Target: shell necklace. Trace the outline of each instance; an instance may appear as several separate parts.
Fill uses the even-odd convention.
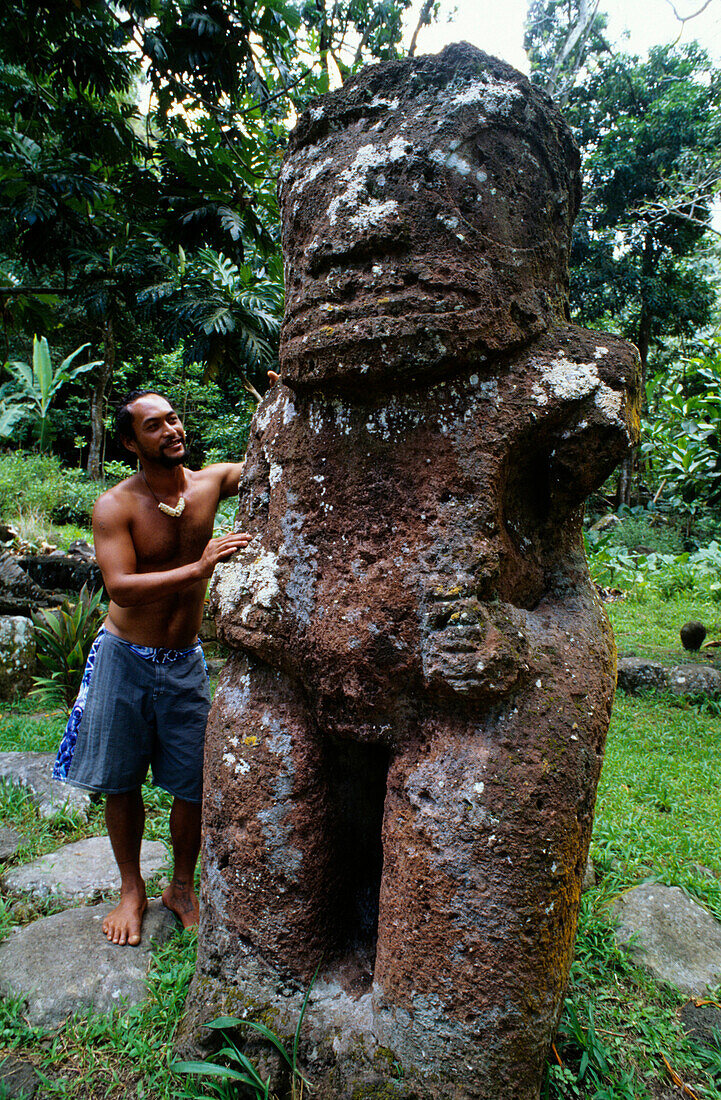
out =
[[[148,484],[147,479],[143,470],[141,470],[141,474],[149,491],[157,503],[158,507],[161,512],[171,517],[177,518],[181,516],[185,508],[186,504],[185,499],[181,492],[177,505],[173,507],[159,500],[159,499]]]

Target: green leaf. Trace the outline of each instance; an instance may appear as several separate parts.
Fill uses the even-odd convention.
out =
[[[177,1073],[191,1073],[205,1076],[222,1078],[253,1086],[255,1082],[246,1074],[228,1067],[220,1066],[210,1062],[186,1062],[180,1061],[171,1063],[171,1069]]]
[[[52,368],[48,342],[46,338],[34,336],[33,345],[33,370],[39,389],[41,401],[41,417],[45,417],[50,403],[52,380]]]

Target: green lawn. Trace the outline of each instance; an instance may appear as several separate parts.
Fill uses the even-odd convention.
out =
[[[689,594],[666,601],[658,598],[640,601],[620,600],[606,606],[612,623],[620,656],[640,656],[672,664],[682,663],[688,660],[699,661],[721,668],[721,649],[710,648],[691,655],[681,645],[679,630],[687,621],[698,620],[704,623],[708,632],[706,640],[721,640],[721,604],[708,600],[698,599]]]

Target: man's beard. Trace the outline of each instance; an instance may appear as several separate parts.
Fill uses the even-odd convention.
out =
[[[141,458],[145,458],[147,461],[156,463],[167,469],[173,469],[183,464],[187,457],[187,450],[184,438],[181,442],[183,447],[182,451],[177,454],[169,455],[161,448],[158,455],[152,455],[144,448],[138,446],[138,451]]]
[[[183,464],[187,456],[187,452],[184,442],[183,445],[183,450],[177,455],[167,455],[161,451],[158,461],[164,468],[171,469],[175,468]]]

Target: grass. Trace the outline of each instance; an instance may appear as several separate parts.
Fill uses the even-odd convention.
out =
[[[566,1006],[546,1087],[549,1100],[588,1096],[598,1100],[638,1100],[685,1095],[707,1100],[721,1099],[721,1058],[718,1051],[699,1047],[686,1037],[677,1015],[685,999],[672,989],[657,984],[613,939],[612,900],[622,892],[648,880],[680,887],[721,921],[721,736],[721,719],[713,706],[698,706],[664,693],[633,697],[617,693],[599,788],[591,853],[599,884],[583,896],[576,948]],[[620,650],[674,663],[691,657],[679,645],[678,628],[690,618],[699,618],[711,628],[719,612],[718,604],[705,603],[684,594],[669,600],[622,601],[608,606]],[[690,658],[713,663],[716,652]],[[669,1067],[688,1090],[674,1084]],[[710,994],[721,1000],[721,989]]]
[[[621,888],[645,877],[654,877],[698,896],[721,921],[721,791],[721,718],[663,696],[630,697],[619,693],[615,702],[612,735],[609,739],[597,803],[592,852],[599,869]]]
[[[62,524],[58,525],[52,522],[42,513],[30,509],[17,514],[9,521],[17,533],[19,542],[40,548],[44,542],[53,545],[62,550],[67,550],[72,543],[78,540],[85,540],[92,544],[93,540],[92,530],[87,526],[82,526],[75,524]]]
[[[96,1014],[77,1015],[54,1034],[31,1026],[23,1017],[21,1004],[16,1001],[0,1001],[0,1057],[12,1051],[30,1060],[44,1079],[41,1094],[43,1098],[62,1097],[81,1097],[85,1100],[124,1100],[129,1097],[145,1100],[175,1100],[183,1094],[175,1076],[169,1072],[173,1040],[195,964],[197,938],[196,933],[179,931],[154,953],[148,980],[148,995],[143,1004],[105,1016]]]
[[[721,1048],[702,1048],[688,1040],[678,1018],[682,995],[653,981],[614,940],[611,903],[619,893],[649,879],[681,887],[721,920],[721,715],[664,694],[632,697],[617,695],[598,796],[592,854],[599,882],[583,896],[575,956],[566,1004],[545,1087],[544,1100],[670,1100],[674,1096],[721,1100]],[[42,1098],[173,1100],[190,1095],[215,1095],[212,1086],[178,1078],[169,1069],[174,1038],[195,959],[195,934],[179,932],[154,954],[147,1001],[139,1007],[109,1016],[92,1014],[76,1018],[54,1033],[29,1026],[18,1001],[0,1001],[0,1059],[10,1051],[31,1061],[43,1077]],[[685,594],[670,601],[620,602],[609,606],[621,650],[675,660],[686,656],[678,644],[678,627],[689,618],[700,618],[714,628],[719,604],[704,604]],[[0,783],[0,816],[26,837],[13,863],[25,862],[64,843],[105,832],[101,806],[92,807],[88,822],[70,815],[52,822],[42,821],[25,793]],[[0,716],[0,751],[11,749],[54,751],[61,735],[65,717],[31,699],[20,700]],[[167,840],[169,796],[146,785],[149,836]],[[49,910],[0,898],[0,936]],[[671,1070],[690,1092],[673,1084]]]
[[[721,851],[717,845],[721,820],[721,785],[716,781],[721,769],[721,719],[669,697],[629,697],[619,693],[616,699],[598,797],[591,853],[599,879],[597,887],[584,895],[567,1010],[561,1030],[561,1046],[567,1043],[569,1062],[577,1067],[583,1054],[570,1026],[574,1016],[593,1034],[616,1067],[608,1079],[617,1088],[608,1095],[624,1096],[623,1079],[630,1081],[630,1098],[653,1098],[652,1085],[670,1077],[664,1059],[701,1100],[721,1098],[721,1076],[704,1066],[704,1053],[686,1038],[676,1014],[685,1000],[681,995],[656,983],[613,943],[611,903],[620,892],[649,880],[680,887],[721,919]],[[585,1096],[586,1092],[558,1091],[550,1096]]]
[[[680,594],[672,599],[651,598],[632,600],[619,600],[608,605],[607,610],[614,629],[619,655],[645,657],[667,663],[683,663],[689,660],[699,661],[716,666],[721,662],[721,650],[708,649],[692,655],[682,648],[679,633],[680,627],[689,620],[700,620],[708,628],[707,640],[721,640],[721,604],[690,594]]]

